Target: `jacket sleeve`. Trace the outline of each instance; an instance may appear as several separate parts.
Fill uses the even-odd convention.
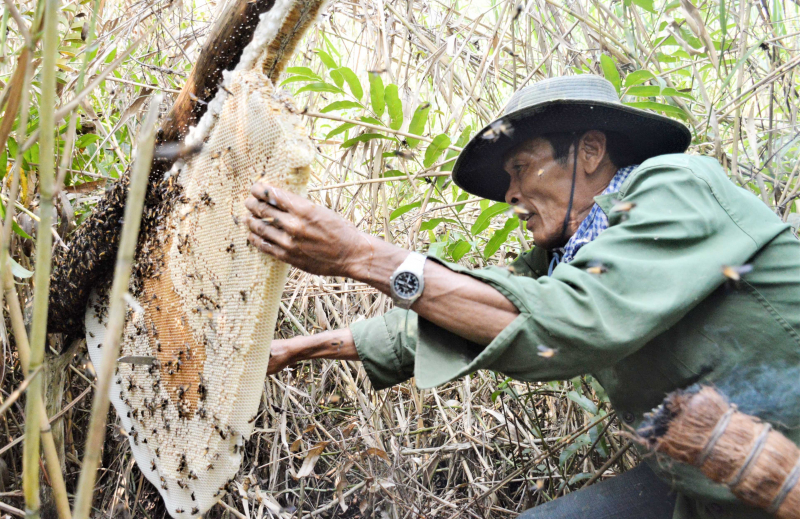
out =
[[[377,391],[406,381],[414,375],[414,366],[418,319],[417,314],[411,311],[395,308],[383,315],[354,323],[350,326],[358,355],[373,386]]]
[[[397,356],[414,351],[414,373],[419,387],[432,387],[479,369],[491,369],[520,380],[533,381],[563,379],[613,365],[677,323],[691,309],[726,281],[722,267],[742,265],[758,250],[757,243],[734,223],[702,175],[689,167],[658,164],[643,166],[630,178],[618,196],[634,205],[629,212],[609,213],[610,226],[596,240],[582,247],[572,263],[557,266],[551,277],[531,278],[515,276],[506,269],[493,267],[472,271],[459,265],[447,264],[452,270],[475,277],[495,287],[517,307],[521,314],[486,347],[480,347],[421,318],[417,319],[416,340],[394,333]]]

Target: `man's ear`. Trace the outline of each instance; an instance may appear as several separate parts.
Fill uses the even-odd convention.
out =
[[[604,133],[596,130],[592,130],[584,134],[579,144],[579,160],[581,160],[585,172],[590,175],[596,172],[603,160],[607,156],[606,145],[606,137]]]

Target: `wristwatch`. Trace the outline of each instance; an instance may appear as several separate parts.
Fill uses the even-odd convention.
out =
[[[425,255],[415,252],[411,252],[403,262],[394,272],[390,278],[390,287],[392,300],[396,306],[405,309],[409,309],[412,305],[422,294],[424,287],[423,271],[425,262],[427,258]]]

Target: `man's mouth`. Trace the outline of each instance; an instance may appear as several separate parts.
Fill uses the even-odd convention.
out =
[[[524,208],[520,206],[515,206],[514,211],[520,220],[527,222],[529,220],[535,215],[535,213]]]

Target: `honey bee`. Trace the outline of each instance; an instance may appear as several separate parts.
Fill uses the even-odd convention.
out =
[[[555,355],[556,351],[555,349],[542,345],[538,345],[537,347],[539,356],[545,358],[551,358]]]
[[[496,142],[503,134],[509,138],[513,137],[514,129],[510,122],[500,118],[499,120],[492,122],[489,127],[481,136],[482,139],[491,141],[492,142]]]
[[[741,280],[742,276],[752,271],[753,269],[752,265],[747,264],[739,266],[722,266],[722,272],[725,277],[733,281],[737,282]]]
[[[607,266],[602,263],[598,261],[593,261],[588,264],[587,273],[598,275],[603,274],[607,272],[608,270]]]

